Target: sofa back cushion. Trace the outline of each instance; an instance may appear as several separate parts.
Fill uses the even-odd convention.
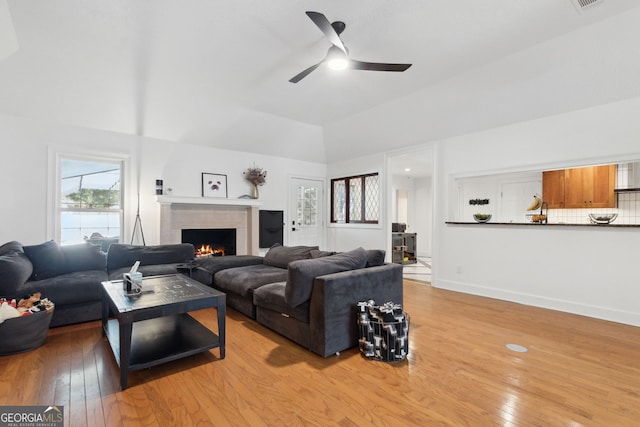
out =
[[[264,264],[267,265],[286,269],[291,261],[310,259],[312,250],[318,250],[319,246],[281,246],[279,243],[270,248],[264,258]]]
[[[65,259],[60,247],[55,241],[52,240],[38,245],[23,246],[24,254],[29,258],[33,266],[33,272],[30,278],[32,280],[42,280],[62,274],[64,270]]]
[[[106,257],[104,253],[100,251],[100,247],[87,243],[80,244],[61,246],[60,249],[64,257],[65,261],[62,273],[68,273],[80,271],[100,270],[104,271],[106,266]]]
[[[380,266],[384,264],[385,257],[386,253],[385,250],[373,249],[373,250],[367,250],[368,256],[366,267],[371,267]]]
[[[195,250],[193,245],[189,243],[148,246],[138,246],[115,243],[109,246],[107,257],[107,268],[108,272],[121,268],[133,265],[136,261],[140,261],[140,265],[150,265],[165,264],[182,263],[193,259],[195,255]]]
[[[16,297],[15,292],[18,287],[26,282],[33,272],[33,268],[32,264],[23,252],[22,245],[18,242],[13,241],[0,246],[0,297]]]
[[[364,268],[366,266],[368,255],[367,251],[362,248],[358,248],[351,251],[314,259],[294,261],[289,264],[288,269],[288,275],[285,290],[285,299],[288,304],[295,307],[309,300],[312,292],[314,279],[319,276],[346,271]]]
[[[319,249],[315,249],[310,251],[310,256],[312,259],[319,258],[327,256],[333,255],[337,252],[326,251],[318,250]]]

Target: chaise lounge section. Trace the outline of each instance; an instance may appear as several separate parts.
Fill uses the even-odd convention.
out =
[[[381,250],[366,250],[361,247],[348,252],[336,254],[319,251],[317,247],[284,247],[278,245],[270,249],[262,263],[220,270],[213,275],[212,286],[226,293],[228,305],[260,323],[317,354],[326,357],[357,345],[358,341],[357,318],[357,302],[371,300],[383,302],[391,301],[403,304],[402,265],[384,263],[385,252]]]

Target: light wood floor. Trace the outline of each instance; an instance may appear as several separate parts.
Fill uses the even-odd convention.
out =
[[[182,425],[299,426],[434,426],[636,426],[640,425],[640,328],[441,290],[405,280],[405,309],[411,316],[409,359],[395,365],[363,359],[356,347],[335,357],[320,358],[230,309],[227,312],[227,358],[219,360],[217,350],[131,374],[127,391],[118,390],[118,368],[101,334],[99,322],[52,329],[43,348],[19,355],[0,357],[0,405],[64,405],[65,426],[178,426]],[[215,327],[215,310],[203,310],[194,315],[209,327]],[[509,343],[524,345],[529,352],[519,354],[504,347]]]

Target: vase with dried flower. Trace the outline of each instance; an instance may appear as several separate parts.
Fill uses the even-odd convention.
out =
[[[248,168],[243,174],[245,178],[252,186],[252,192],[251,197],[254,199],[258,199],[259,195],[258,186],[264,185],[266,181],[266,177],[267,171],[263,170],[262,168],[258,168],[254,166],[253,168]]]

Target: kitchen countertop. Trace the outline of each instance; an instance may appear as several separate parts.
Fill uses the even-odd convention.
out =
[[[530,222],[493,222],[457,221],[445,221],[445,224],[466,225],[522,225],[539,227],[543,226],[558,227],[556,226],[567,227],[577,227],[620,228],[640,228],[640,224],[565,224],[557,223],[541,224]]]
[[[492,222],[480,223],[473,221],[446,221],[445,224],[456,225],[472,225],[483,226],[487,225],[516,226],[549,226],[553,227],[555,226],[586,227],[609,228],[640,228],[640,224],[588,224],[566,223],[550,223],[546,224],[523,222]]]

